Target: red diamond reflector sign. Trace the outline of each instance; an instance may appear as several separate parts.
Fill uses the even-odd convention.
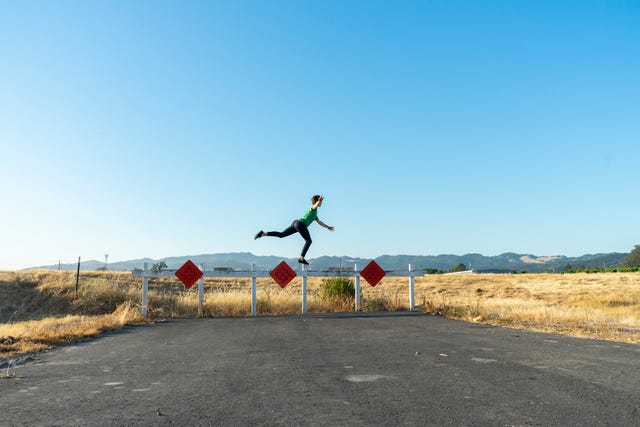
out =
[[[280,287],[284,289],[296,276],[295,272],[284,260],[280,264],[270,271],[270,275],[273,279]]]
[[[386,273],[376,262],[372,260],[360,273],[363,278],[374,288],[386,274]]]
[[[190,260],[188,260],[175,272],[175,276],[183,283],[186,288],[190,288],[194,284],[203,276],[203,272]]]

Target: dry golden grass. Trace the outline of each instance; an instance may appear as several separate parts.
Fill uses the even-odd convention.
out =
[[[640,273],[559,274],[493,275],[436,275],[417,277],[415,281],[415,300],[419,310],[465,320],[539,331],[630,342],[640,343]],[[140,317],[141,279],[135,279],[127,272],[82,272],[77,296],[74,272],[42,271],[0,272],[0,356],[33,351],[86,338],[107,330],[145,321]],[[251,279],[219,279],[207,278],[202,315],[209,317],[247,316],[251,314]],[[195,317],[198,313],[197,286],[187,290],[175,279],[162,278],[149,280],[149,318]],[[257,310],[259,315],[299,314],[301,310],[301,279],[296,279],[284,290],[268,278],[259,278],[257,284]],[[408,278],[386,278],[374,289],[362,280],[362,307],[364,311],[409,310]],[[353,298],[323,298],[321,294],[322,278],[308,278],[307,308],[310,313],[353,311]]]
[[[440,311],[447,316],[486,323],[553,333],[640,343],[640,273],[601,273],[595,274],[579,273],[562,275],[548,274],[428,276],[416,280],[416,301],[422,301],[425,311]]]
[[[120,306],[111,314],[91,316],[77,315],[67,315],[63,317],[49,317],[39,320],[34,320],[5,324],[0,324],[0,337],[2,341],[0,348],[5,355],[11,355],[32,352],[50,348],[54,346],[82,340],[89,337],[95,336],[105,331],[117,329],[129,324],[142,323],[143,320],[139,310],[133,308],[128,302]]]
[[[120,328],[125,325],[143,322],[139,307],[134,301],[140,298],[140,292],[130,285],[130,273],[111,273],[91,272],[82,274],[77,296],[76,297],[75,274],[71,272],[45,271],[30,271],[28,272],[0,272],[0,357],[42,350],[53,346],[80,340],[96,335],[107,330]]]

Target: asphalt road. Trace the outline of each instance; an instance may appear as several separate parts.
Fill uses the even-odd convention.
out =
[[[36,356],[29,362],[0,370],[5,378],[0,380],[0,425],[124,425],[361,425],[596,426],[638,426],[640,422],[640,346],[548,335],[466,323],[424,314],[398,313],[178,320],[124,329],[81,344],[63,347]]]

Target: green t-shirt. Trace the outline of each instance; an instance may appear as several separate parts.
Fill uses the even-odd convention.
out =
[[[312,222],[318,219],[317,209],[313,209],[311,206],[306,212],[299,220],[301,222],[308,226],[310,226]]]

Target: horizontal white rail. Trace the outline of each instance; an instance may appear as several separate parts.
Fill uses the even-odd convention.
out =
[[[270,277],[270,271],[253,271],[243,270],[241,271],[233,271],[229,272],[221,271],[203,271],[203,277],[228,278],[233,278]],[[361,270],[352,270],[339,272],[332,270],[305,270],[301,271],[296,271],[297,276],[316,277],[350,277]],[[166,269],[159,272],[155,272],[150,270],[132,270],[132,277],[145,277],[149,278],[174,277],[177,270]],[[420,271],[409,271],[385,270],[385,277],[415,277],[425,275]]]

